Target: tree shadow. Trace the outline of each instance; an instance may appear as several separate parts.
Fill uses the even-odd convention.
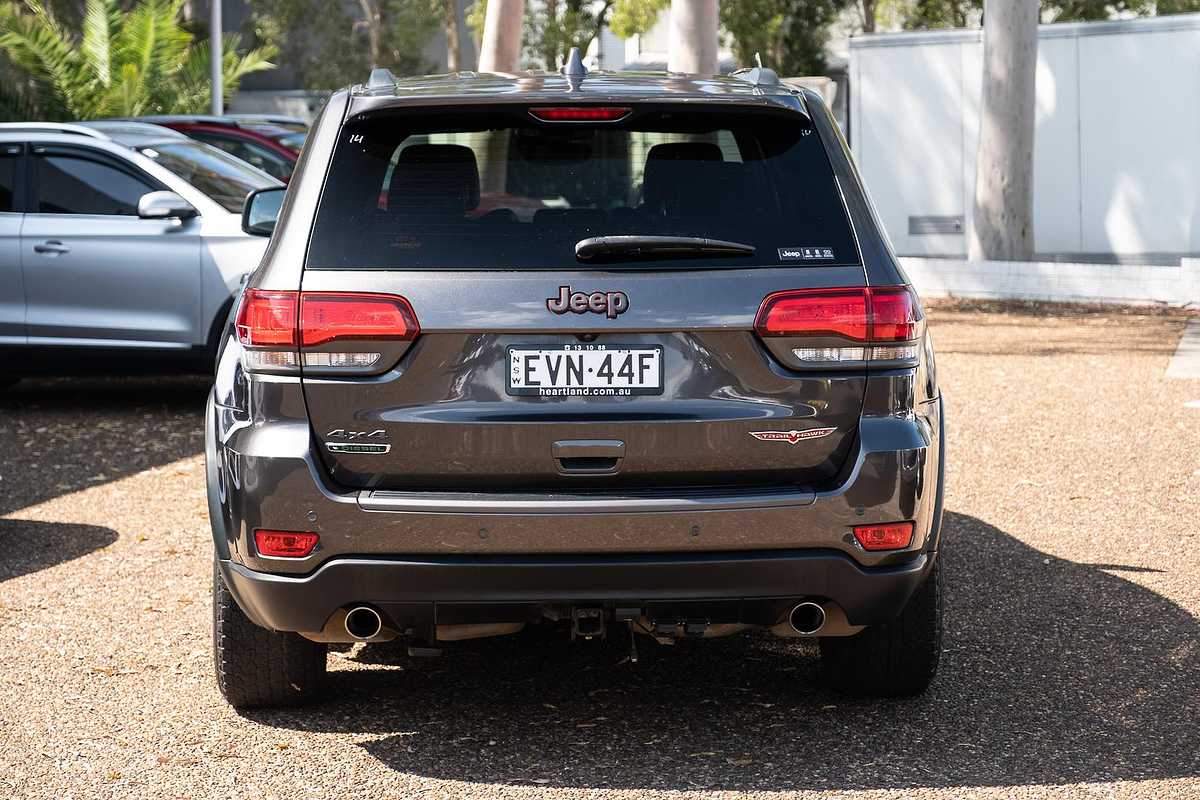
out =
[[[162,377],[28,379],[0,392],[0,503],[0,515],[203,452],[203,408],[211,377]]]
[[[112,544],[118,537],[116,532],[108,528],[90,525],[6,519],[0,519],[0,582],[44,569],[75,559]]]
[[[397,651],[359,659],[360,664],[398,659],[399,668],[334,670],[329,700],[312,709],[252,713],[250,718],[274,727],[371,735],[360,746],[393,770],[445,780],[583,788],[773,790],[1002,786],[1200,776],[1200,624],[1187,610],[1146,588],[1092,566],[1048,557],[977,518],[948,512],[944,531],[948,621],[940,676],[926,696],[902,701],[851,700],[819,685],[814,647],[757,635],[655,648],[639,638],[642,661],[627,664],[628,640],[618,632],[604,645],[573,644],[534,635],[460,643],[439,660],[402,660]]]

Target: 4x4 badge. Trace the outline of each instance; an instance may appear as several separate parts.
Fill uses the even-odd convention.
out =
[[[764,431],[750,432],[751,436],[761,441],[782,441],[793,445],[802,440],[820,438],[829,435],[838,429],[835,427],[802,430],[778,431]]]
[[[561,285],[558,297],[548,298],[545,303],[549,311],[560,315],[569,312],[580,314],[589,312],[606,314],[608,318],[612,319],[625,312],[629,306],[629,301],[625,292],[572,292],[570,285]]]
[[[339,439],[343,441],[326,441],[325,446],[330,452],[352,454],[386,454],[390,452],[390,444],[386,442],[388,437],[385,429],[365,430],[352,430],[336,428],[326,434],[327,439]]]

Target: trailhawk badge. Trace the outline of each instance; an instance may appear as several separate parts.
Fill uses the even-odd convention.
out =
[[[802,440],[820,438],[827,436],[836,431],[836,427],[802,430],[778,431],[764,431],[750,432],[751,436],[761,441],[777,441],[786,442],[793,445]]]

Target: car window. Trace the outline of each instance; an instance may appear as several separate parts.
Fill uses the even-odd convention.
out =
[[[177,142],[156,143],[153,147],[141,147],[141,152],[191,184],[230,212],[240,213],[247,194],[256,189],[280,185],[279,181],[221,150],[197,141],[183,140]]]
[[[152,185],[116,167],[89,157],[60,154],[40,156],[37,167],[37,212],[48,214],[80,214],[136,216],[138,201],[142,195],[155,189]]]
[[[693,237],[731,241],[752,246],[754,255],[736,260],[703,254],[662,259],[672,267],[709,266],[848,265],[861,263],[851,228],[824,146],[807,121],[795,113],[707,109],[635,110],[619,123],[542,122],[524,108],[514,106],[470,111],[389,112],[357,117],[345,126],[336,148],[314,226],[308,258],[309,268],[466,268],[533,269],[578,268],[575,245],[585,238],[615,235]]]
[[[263,146],[253,142],[200,132],[192,133],[194,138],[212,145],[281,180],[288,180],[294,167],[292,162]]]
[[[298,152],[302,149],[306,141],[308,135],[307,131],[302,131],[287,134],[277,137],[278,141],[285,146],[290,148]]]
[[[15,188],[17,173],[17,168],[20,163],[20,150],[12,146],[13,152],[8,152],[9,146],[0,150],[0,212],[12,212],[15,208]]]

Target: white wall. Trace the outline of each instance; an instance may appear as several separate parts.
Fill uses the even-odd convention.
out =
[[[1200,13],[1129,21],[1052,25],[1040,27],[1036,107],[1035,182],[1035,238],[1038,252],[1097,256],[1107,254],[1152,261],[1200,250]],[[900,254],[961,256],[965,250],[965,232],[910,234],[909,217],[930,215],[958,218],[970,226],[980,98],[982,46],[978,29],[867,36],[851,40],[850,63],[851,140],[865,179]]]

